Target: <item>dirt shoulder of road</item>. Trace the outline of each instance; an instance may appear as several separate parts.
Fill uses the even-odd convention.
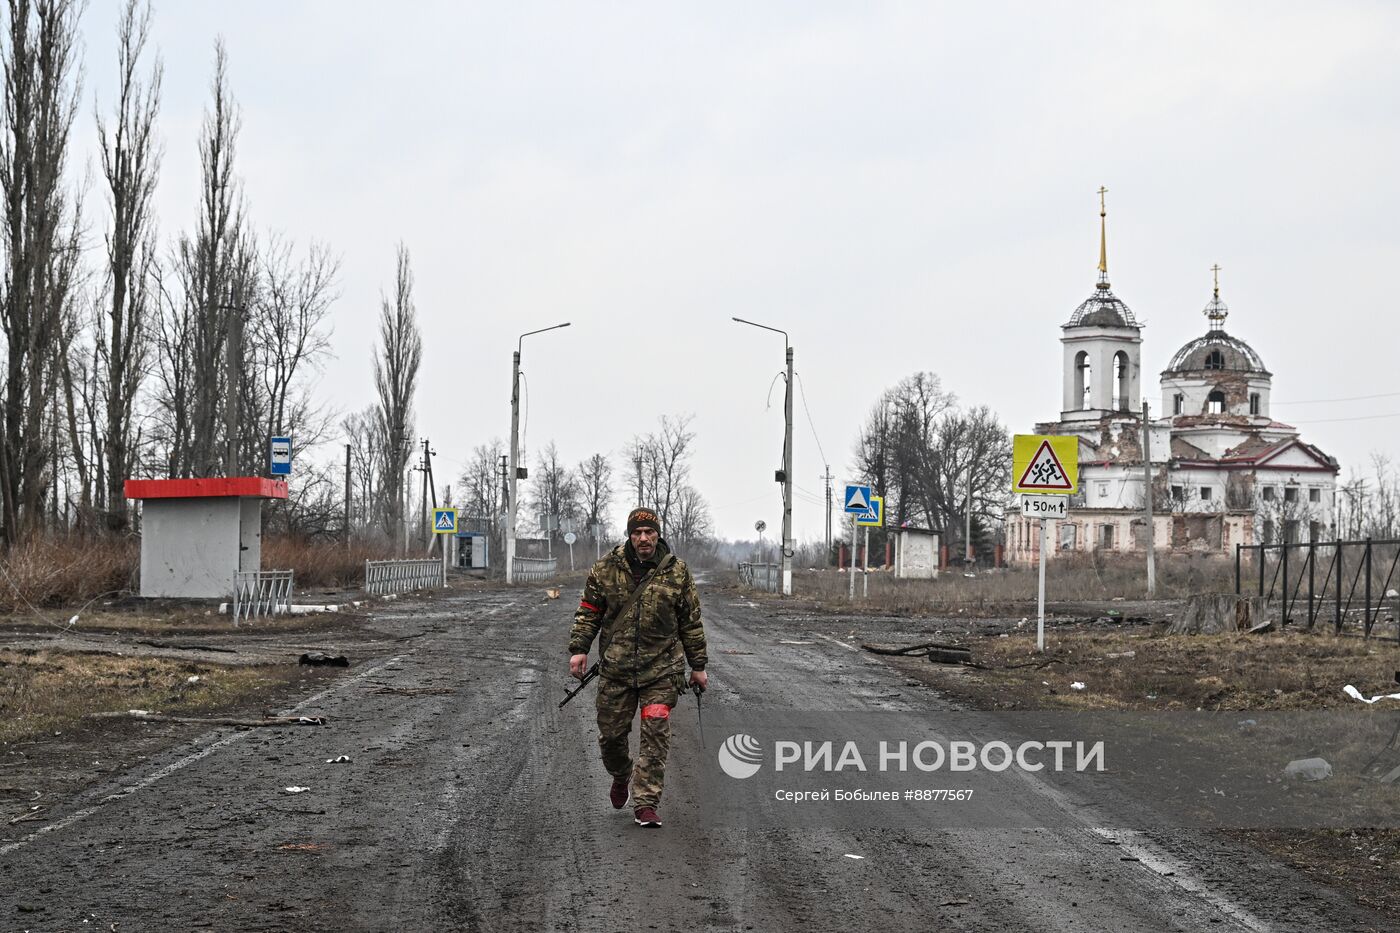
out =
[[[1291,631],[1284,634],[1191,636],[1165,634],[1165,624],[1086,624],[1054,627],[1047,635],[1047,652],[1036,653],[1033,623],[1002,632],[968,633],[959,619],[945,625],[959,634],[935,635],[927,640],[969,648],[974,666],[933,663],[921,657],[887,657],[895,667],[969,707],[987,710],[1216,710],[1241,711],[1346,709],[1361,706],[1342,691],[1350,683],[1367,695],[1400,691],[1400,645],[1387,641]],[[1359,904],[1400,916],[1400,829],[1363,827],[1349,830],[1311,830],[1227,831],[1222,834],[1245,842],[1317,880],[1343,890]],[[1400,749],[1391,749],[1389,764],[1400,765]],[[862,628],[866,644],[879,639]],[[1393,785],[1400,804],[1400,785]]]
[[[214,605],[199,603],[134,603],[17,614],[0,619],[0,825],[41,821],[53,805],[108,775],[128,771],[147,759],[220,725],[212,720],[261,721],[415,637],[422,626],[403,622],[403,617],[429,612],[442,594],[424,593],[392,599],[367,599],[357,594],[323,593],[313,599],[341,607],[341,611],[279,616],[237,626]],[[346,658],[347,667],[298,663],[303,653]],[[132,709],[157,713],[161,720],[127,716]],[[472,581],[452,589],[479,589],[491,584]]]

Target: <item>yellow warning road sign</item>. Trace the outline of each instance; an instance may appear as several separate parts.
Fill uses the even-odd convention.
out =
[[[1013,440],[1012,492],[1018,493],[1070,495],[1078,491],[1078,438],[1073,436],[1016,435]]]

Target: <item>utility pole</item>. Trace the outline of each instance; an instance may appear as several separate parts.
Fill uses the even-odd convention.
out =
[[[429,442],[426,438],[422,440],[423,447],[422,460],[418,469],[422,473],[420,524],[422,542],[426,548],[430,546],[432,530],[428,527],[428,498],[429,478],[428,474]]]
[[[241,381],[242,343],[242,309],[234,305],[220,305],[229,314],[228,335],[226,343],[226,387],[225,400],[226,442],[225,475],[229,477],[238,476],[238,463],[239,400]]]
[[[792,507],[793,501],[793,447],[794,349],[789,345],[785,350],[786,363],[785,424],[783,479],[784,488],[783,495],[784,511],[783,516],[781,569],[782,593],[786,596],[792,596],[792,563],[795,552],[795,541],[793,537]]]
[[[348,442],[345,446],[344,513],[346,543],[349,544],[351,535],[352,501],[351,456],[351,446]]]
[[[1153,471],[1151,462],[1149,416],[1148,402],[1144,401],[1142,407],[1142,447],[1144,467],[1144,488],[1146,531],[1145,539],[1147,563],[1147,592],[1149,598],[1155,598],[1155,551],[1153,507]]]
[[[506,533],[506,583],[514,583],[514,571],[518,480],[520,476],[520,469],[518,465],[519,447],[520,395],[520,363],[524,337],[547,331],[570,326],[570,321],[522,334],[518,339],[517,350],[513,352],[511,406],[511,423],[508,479],[509,483],[508,510]]]
[[[825,468],[824,478],[825,482],[826,514],[826,533],[825,542],[826,546],[824,563],[829,567],[831,562],[833,501],[832,496],[832,479],[828,463]]]
[[[972,527],[972,480],[973,476],[972,465],[969,464],[967,477],[966,490],[965,523],[965,555],[967,563],[975,563],[975,552],[971,535]]]
[[[639,455],[634,461],[637,473],[637,489],[638,491],[636,507],[639,508],[645,507],[645,503],[642,468],[643,464],[642,458]]]

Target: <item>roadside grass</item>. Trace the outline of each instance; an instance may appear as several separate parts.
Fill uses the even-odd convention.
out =
[[[1168,635],[1163,625],[1056,628],[1047,631],[1047,652],[1037,654],[1032,622],[1013,634],[945,639],[971,648],[973,659],[988,670],[929,665],[939,686],[986,709],[1162,710],[1312,710],[1357,707],[1341,690],[1349,682],[1365,693],[1389,692],[1400,664],[1400,645],[1390,641],[1296,631],[1265,635]],[[1081,691],[1070,688],[1076,682],[1086,685]]]
[[[0,649],[0,742],[13,742],[72,729],[88,714],[138,709],[171,713],[199,713],[224,708],[253,699],[298,676],[298,665],[229,666],[154,657],[124,657],[107,654]]]
[[[848,601],[849,575],[833,570],[810,570],[793,574],[795,597],[828,606],[839,603],[853,613],[915,616],[960,613],[978,616],[1022,612],[1037,600],[1038,574],[1035,568],[1005,568],[968,571],[949,569],[933,580],[896,579],[891,572],[872,570],[868,576],[868,598],[862,598],[863,580],[857,570],[855,602]],[[1047,567],[1047,600],[1057,603],[1091,600],[1138,600],[1146,598],[1145,570],[1142,560],[1105,559],[1093,554],[1055,559]],[[1163,556],[1156,564],[1157,599],[1178,599],[1199,593],[1234,592],[1234,566],[1231,560],[1215,556]]]
[[[1370,758],[1393,728],[1395,708],[1367,710],[1341,692],[1348,682],[1367,694],[1396,692],[1394,679],[1400,670],[1400,648],[1394,641],[1294,632],[1265,635],[1167,635],[1162,625],[1053,629],[1047,633],[1047,652],[1036,654],[1033,633],[938,639],[970,646],[974,660],[991,670],[953,667],[912,660],[897,662],[906,671],[922,665],[930,684],[983,710],[1217,710],[1238,711],[1355,709],[1358,715],[1389,716],[1356,733],[1355,740],[1331,749],[1334,754],[1354,756],[1360,742]],[[1341,830],[1311,829],[1219,830],[1221,834],[1259,849],[1315,880],[1339,888],[1361,904],[1392,916],[1400,914],[1400,828],[1359,827]],[[1354,784],[1358,793],[1375,792],[1376,785],[1356,775],[1339,774],[1333,779]],[[1082,692],[1069,687],[1075,681],[1086,685]],[[1400,784],[1389,789],[1400,795]]]
[[[51,534],[36,536],[9,549],[0,558],[0,613],[17,613],[42,609],[81,609],[100,600],[134,596],[139,590],[140,536],[115,537],[99,535]],[[266,537],[262,544],[262,567],[269,569],[293,569],[298,592],[314,589],[346,589],[360,586],[365,560],[389,559],[397,555],[383,542],[357,540],[350,543],[294,537]]]

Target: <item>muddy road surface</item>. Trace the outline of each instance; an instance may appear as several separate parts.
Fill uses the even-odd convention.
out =
[[[453,594],[426,606],[390,604],[377,621],[404,636],[391,653],[359,659],[345,675],[286,712],[329,717],[328,727],[211,731],[54,806],[45,820],[0,827],[0,929],[31,930],[683,930],[1288,931],[1400,929],[1396,918],[1376,915],[1258,853],[1203,833],[1106,833],[1092,829],[946,832],[932,822],[865,830],[738,829],[707,825],[695,794],[701,747],[689,701],[676,710],[660,831],[635,827],[629,810],[611,810],[592,723],[592,691],[559,711],[567,665],[565,642],[576,594],[545,602],[538,589]],[[786,611],[729,589],[702,587],[711,660],[706,709],[757,707],[871,711],[897,701],[902,709],[949,710],[939,692],[854,646],[874,622]],[[921,624],[883,623],[881,641],[917,640]]]

